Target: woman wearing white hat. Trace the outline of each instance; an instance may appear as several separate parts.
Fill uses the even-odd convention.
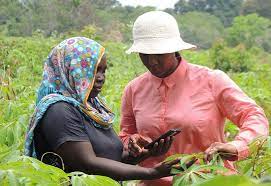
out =
[[[238,87],[226,74],[219,70],[211,70],[209,68],[187,63],[180,55],[178,51],[195,48],[197,46],[184,42],[181,38],[176,20],[170,14],[160,11],[152,11],[139,16],[135,22],[133,28],[133,44],[127,53],[135,52],[139,54],[141,60],[149,71],[131,81],[126,87],[122,99],[121,124],[121,130],[120,135],[125,146],[133,156],[137,156],[145,150],[137,141],[148,138],[153,140],[168,130],[174,128],[179,128],[183,131],[176,136],[168,152],[155,157],[150,158],[142,162],[141,165],[150,167],[163,160],[168,156],[179,153],[187,153],[205,152],[207,160],[210,160],[213,154],[219,151],[232,154],[232,156],[225,157],[225,166],[234,171],[233,163],[228,160],[235,160],[248,157],[248,148],[247,144],[256,137],[262,135],[268,135],[268,122],[263,110]],[[226,118],[230,119],[240,128],[240,132],[236,137],[234,141],[226,142],[224,135],[224,126]],[[170,185],[172,178],[168,177],[157,180],[147,181],[141,182],[141,185]],[[160,140],[159,145],[166,143],[169,139]]]

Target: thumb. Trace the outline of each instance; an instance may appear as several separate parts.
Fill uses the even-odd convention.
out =
[[[140,136],[139,140],[138,138],[138,143],[142,146],[144,146],[148,144],[152,141],[150,138],[142,136]]]
[[[140,137],[140,135],[138,134],[134,134],[130,136],[130,140],[133,142],[136,142]]]

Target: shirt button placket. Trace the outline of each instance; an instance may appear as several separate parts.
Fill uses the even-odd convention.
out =
[[[165,121],[166,105],[166,87],[164,83],[162,83],[160,88],[159,89],[160,94],[161,98],[161,121],[160,128],[162,131],[163,132],[167,131],[166,130]]]

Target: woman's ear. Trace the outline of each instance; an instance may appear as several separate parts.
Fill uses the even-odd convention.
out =
[[[181,56],[179,52],[175,52],[175,56],[176,58],[181,60],[182,57]]]

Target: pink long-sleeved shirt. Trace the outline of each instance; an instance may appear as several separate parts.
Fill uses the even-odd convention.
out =
[[[151,167],[160,162],[169,156],[178,153],[183,153],[187,154],[205,151],[213,142],[223,142],[232,144],[237,148],[239,160],[248,156],[248,148],[247,144],[256,137],[260,135],[268,135],[268,121],[262,109],[239,88],[224,72],[217,70],[212,70],[208,68],[188,63],[183,59],[177,69],[169,76],[163,79],[155,77],[149,71],[130,82],[125,89],[122,99],[121,120],[121,129],[120,136],[125,146],[127,146],[129,137],[134,134],[139,134],[154,139],[171,128],[181,128],[182,132],[175,137],[171,147],[165,155],[150,158],[141,163],[141,166]],[[234,141],[226,142],[224,135],[225,118],[229,119],[240,128],[240,133],[236,136]],[[144,181],[139,185],[153,185],[158,186],[167,185],[171,185],[172,177],[168,177],[157,180]],[[225,162],[225,166],[231,169],[234,169],[232,162]]]

